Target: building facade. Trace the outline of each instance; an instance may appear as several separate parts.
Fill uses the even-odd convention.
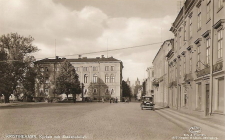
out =
[[[224,0],[186,0],[183,7],[174,21],[170,30],[174,33],[174,47],[173,54],[168,55],[169,61],[169,66],[171,71],[175,71],[175,75],[170,72],[169,80],[172,85],[171,91],[174,87],[175,96],[172,107],[178,108],[183,108],[188,110],[193,112],[193,110],[203,112],[204,115],[208,115],[215,113],[224,114],[225,110],[224,97],[224,89],[225,85],[224,80],[224,63],[225,51],[224,46],[225,42],[224,35],[225,17],[224,4]]]
[[[86,97],[90,97],[94,99],[95,100],[99,100],[102,98],[108,99],[111,98],[116,98],[119,100],[121,99],[122,91],[122,73],[123,65],[122,61],[116,59],[112,57],[106,58],[102,55],[102,57],[91,58],[83,57],[84,58],[79,57],[78,59],[67,59],[75,68],[76,72],[79,76],[79,81],[84,84],[83,91],[83,96]]]
[[[154,101],[157,105],[164,106],[168,106],[169,100],[168,83],[168,63],[167,59],[165,59],[169,51],[173,48],[174,40],[172,39],[164,41],[164,42],[161,46],[152,63],[153,63],[154,69],[154,78],[153,82],[154,92]]]
[[[148,76],[146,80],[146,95],[149,96],[154,96],[154,89],[153,85],[154,75],[154,68],[152,67],[148,67],[146,71],[147,71],[147,74]]]
[[[37,76],[35,80],[35,97],[55,97],[56,95],[55,89],[56,87],[56,81],[57,77],[59,74],[61,67],[62,63],[66,62],[67,60],[64,58],[55,57],[57,58],[55,59],[47,59],[49,58],[44,59],[34,62],[34,64],[37,69]]]

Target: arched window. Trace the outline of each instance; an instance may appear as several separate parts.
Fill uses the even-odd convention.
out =
[[[114,89],[111,89],[111,94],[114,94]]]
[[[115,78],[113,74],[111,74],[110,77],[110,82],[113,83],[115,82]]]
[[[109,77],[107,73],[105,76],[105,83],[109,83]]]
[[[88,75],[86,73],[84,76],[84,83],[87,83],[88,81]]]
[[[97,78],[98,80],[97,74],[94,74],[93,77],[93,83],[97,83]]]
[[[88,90],[86,89],[84,89],[84,94],[85,96],[88,92]]]
[[[97,89],[95,89],[97,88],[93,89],[93,94],[97,94]]]
[[[105,94],[109,94],[109,90],[108,87],[105,91]]]

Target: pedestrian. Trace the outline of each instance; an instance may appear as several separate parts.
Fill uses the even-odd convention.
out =
[[[116,98],[116,104],[118,101],[117,96]]]
[[[104,98],[102,98],[102,103],[104,103]]]
[[[112,101],[112,100],[110,97],[110,105]]]

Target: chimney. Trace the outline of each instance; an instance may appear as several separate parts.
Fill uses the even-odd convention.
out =
[[[59,56],[56,56],[56,59],[59,59]]]
[[[102,56],[103,59],[104,57],[104,55],[100,55]]]
[[[80,54],[78,58],[81,58],[83,56],[81,55]]]

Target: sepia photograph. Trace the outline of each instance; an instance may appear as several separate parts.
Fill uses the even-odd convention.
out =
[[[0,0],[0,140],[225,140],[225,105],[224,101],[225,91],[225,47],[225,0]]]

